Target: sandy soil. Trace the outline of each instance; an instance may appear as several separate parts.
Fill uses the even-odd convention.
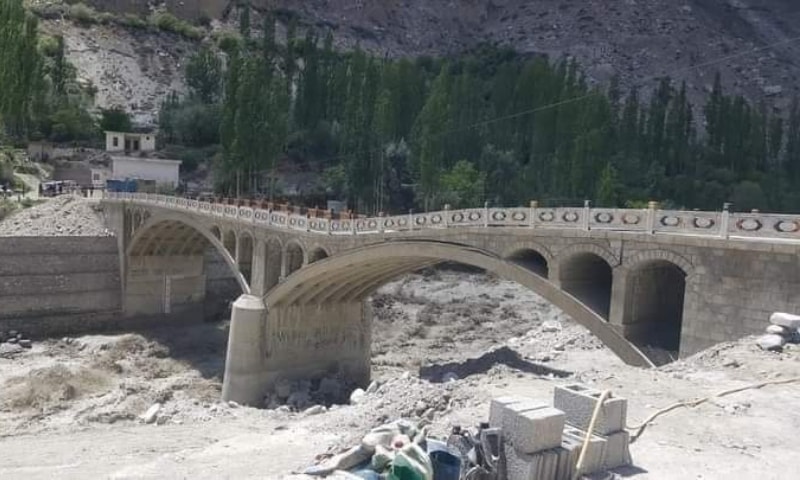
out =
[[[334,405],[321,414],[233,406],[218,402],[226,336],[225,324],[208,324],[180,330],[166,328],[134,334],[94,336],[39,342],[31,349],[0,361],[0,479],[156,478],[305,478],[295,473],[314,462],[316,456],[351,444],[370,428],[399,417],[432,419],[433,434],[444,434],[454,425],[472,426],[488,416],[488,400],[494,395],[513,393],[549,400],[555,384],[580,381],[629,398],[629,426],[638,423],[653,411],[676,401],[710,395],[723,390],[766,380],[800,376],[800,356],[796,345],[780,353],[761,352],[750,338],[717,347],[653,371],[626,366],[592,336],[540,298],[515,284],[476,274],[437,272],[410,276],[384,287],[375,297],[374,376],[381,386],[357,405]],[[797,456],[796,432],[800,429],[800,384],[786,384],[745,391],[689,409],[678,409],[655,421],[631,447],[636,467],[618,471],[617,476],[641,479],[791,479]],[[138,418],[157,401],[164,404],[154,424],[145,424]],[[500,347],[509,347],[468,368],[459,363]],[[460,376],[457,381],[441,383],[442,374],[453,371]]]

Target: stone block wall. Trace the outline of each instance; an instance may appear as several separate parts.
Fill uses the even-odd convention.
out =
[[[121,285],[119,272],[120,268],[117,245],[117,240],[113,237],[0,237],[0,329],[15,329],[23,331],[32,336],[56,335],[81,330],[96,329],[106,323],[115,322],[121,315]]]

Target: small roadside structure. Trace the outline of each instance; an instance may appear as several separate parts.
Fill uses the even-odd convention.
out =
[[[155,151],[155,135],[151,133],[140,133],[122,132],[106,131],[106,152],[124,152],[128,153],[147,152]]]

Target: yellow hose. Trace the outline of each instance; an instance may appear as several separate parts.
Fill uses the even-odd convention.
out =
[[[583,442],[575,469],[573,480],[577,480],[580,476],[582,472],[583,465],[594,428],[604,401],[611,394],[611,390],[604,390],[598,399],[596,404]]]

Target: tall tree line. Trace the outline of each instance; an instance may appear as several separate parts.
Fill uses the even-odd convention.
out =
[[[273,18],[266,18],[262,40],[246,39],[225,50],[226,70],[221,105],[220,137],[223,153],[217,161],[219,187],[229,193],[273,193],[273,185],[258,180],[264,172],[274,172],[277,162],[319,172],[328,195],[347,199],[352,207],[364,212],[441,208],[446,202],[454,206],[497,205],[524,205],[533,198],[551,204],[579,203],[588,198],[603,206],[639,205],[653,198],[675,208],[719,209],[728,200],[740,209],[799,210],[800,196],[793,187],[800,179],[800,107],[795,99],[788,116],[778,116],[762,105],[753,105],[741,96],[727,95],[718,77],[704,106],[690,104],[686,86],[663,77],[645,97],[636,89],[624,91],[616,80],[606,87],[589,86],[576,61],[523,57],[510,50],[485,46],[451,60],[425,57],[391,60],[370,55],[357,47],[349,52],[336,52],[331,34],[320,38],[310,31],[300,39],[290,24],[286,47],[275,43]]]

